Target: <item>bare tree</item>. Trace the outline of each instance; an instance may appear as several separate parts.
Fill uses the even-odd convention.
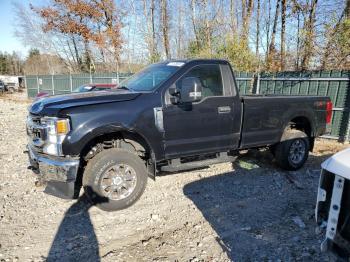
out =
[[[168,5],[167,0],[161,0],[161,15],[162,25],[163,41],[165,53],[167,59],[170,59],[171,55],[170,56],[169,37],[169,20]]]
[[[251,18],[254,4],[254,1],[252,0],[242,0],[242,25],[241,36],[241,40],[245,47],[248,47],[248,39],[249,35],[250,23]]]
[[[286,0],[282,0],[281,11],[281,60],[280,62],[282,71],[285,70],[285,48],[286,42],[285,44],[286,22],[286,14],[287,2]]]
[[[150,58],[150,62],[154,62],[158,60],[158,53],[156,43],[155,19],[155,0],[150,0],[149,4],[147,0],[143,0],[143,7],[144,17],[146,21],[147,27],[147,32],[145,36],[145,39],[148,44],[149,54]]]
[[[257,0],[257,6],[256,23],[256,53],[255,51],[257,58],[259,55],[259,45],[260,29],[260,0]]]
[[[349,60],[348,63],[344,63],[350,55],[349,42],[348,38],[349,32],[348,26],[346,26],[346,22],[350,19],[350,0],[346,0],[345,5],[343,11],[337,20],[337,22],[331,27],[330,25],[325,37],[327,42],[324,48],[324,51],[322,59],[321,69],[324,70],[330,68],[336,67],[344,69],[348,68]]]
[[[266,41],[266,55],[265,59],[267,62],[269,52],[270,38],[270,32],[271,16],[271,0],[265,0],[267,1],[268,11],[266,23],[265,22],[266,28],[266,37],[265,35]]]
[[[238,25],[237,24],[237,17],[236,19],[237,11],[236,0],[230,0],[230,27],[234,35],[236,34]]]
[[[200,47],[200,43],[198,33],[197,27],[196,10],[196,0],[190,0],[191,15],[191,19],[193,31],[194,33],[196,45],[199,50]]]
[[[289,69],[288,62],[293,62],[296,69],[333,68],[337,67],[346,68],[350,57],[347,39],[348,33],[348,23],[346,19],[350,16],[350,0],[184,0],[175,1],[163,0],[127,0],[123,1],[107,0],[47,0],[54,5],[48,7],[45,11],[50,11],[50,7],[55,6],[59,3],[71,6],[84,5],[81,14],[86,27],[80,32],[67,30],[63,32],[58,30],[43,31],[42,26],[46,21],[41,17],[36,17],[32,14],[18,14],[19,20],[16,27],[18,37],[29,46],[39,48],[42,54],[50,54],[60,58],[70,71],[79,71],[87,61],[96,64],[96,68],[107,70],[115,70],[114,66],[121,66],[130,70],[164,58],[179,57],[220,57],[229,59],[236,64],[236,68],[255,71],[260,69],[260,53],[265,52],[265,68],[272,71]],[[72,12],[65,12],[64,19],[56,21],[64,30],[69,23],[65,23],[66,19],[74,17]],[[110,12],[117,3],[120,11],[123,5],[127,6],[119,12]],[[107,47],[102,47],[104,36],[108,36]],[[89,32],[89,41],[86,40],[85,32]],[[125,30],[112,27],[117,24]],[[56,15],[48,12],[44,17]],[[42,56],[46,59],[51,59],[51,56]],[[256,31],[251,30],[252,22]],[[127,16],[119,15],[123,11]],[[101,6],[105,12],[100,13]]]
[[[184,24],[184,20],[185,22],[184,15],[185,14],[184,9],[183,3],[182,1],[178,1],[176,7],[176,8],[178,11],[177,21],[176,26],[174,30],[174,37],[176,49],[176,57],[178,58],[183,57],[183,50],[185,38],[184,33],[185,35]]]
[[[307,7],[308,16],[305,17],[304,26],[304,35],[305,35],[303,43],[303,52],[301,62],[301,69],[306,71],[309,67],[310,60],[313,54],[315,35],[315,23],[316,9],[318,0],[312,0],[311,4],[308,4]]]
[[[277,25],[280,9],[280,1],[282,0],[277,0],[276,3],[275,13],[272,31],[270,45],[269,43],[269,47],[267,59],[267,69],[270,70],[276,70],[275,59],[276,52],[275,41],[277,29]]]

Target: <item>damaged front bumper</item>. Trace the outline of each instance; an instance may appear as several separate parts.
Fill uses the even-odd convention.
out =
[[[319,226],[326,230],[325,238],[321,245],[321,250],[324,252],[329,252],[333,253],[345,261],[350,258],[350,226],[349,193],[350,181],[341,176],[332,173],[324,169],[322,169],[320,177],[315,214],[316,220]]]
[[[57,157],[45,155],[38,152],[33,148],[29,145],[27,149],[30,164],[29,168],[35,173],[39,175],[40,179],[46,183],[45,193],[58,197],[66,199],[73,199],[77,197],[76,182],[80,161],[76,158],[61,157]]]

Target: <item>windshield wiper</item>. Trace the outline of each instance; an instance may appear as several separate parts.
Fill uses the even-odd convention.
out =
[[[127,87],[128,86],[118,86],[119,89],[123,89],[133,91],[132,89]]]

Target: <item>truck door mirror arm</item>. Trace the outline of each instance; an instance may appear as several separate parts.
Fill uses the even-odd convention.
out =
[[[203,88],[200,80],[196,77],[187,77],[182,80],[181,81],[181,89],[177,88],[175,85],[169,88],[170,100],[172,104],[185,103],[199,102],[202,98],[202,92]]]
[[[170,99],[171,104],[179,104],[180,102],[180,91],[176,86],[175,84],[171,86],[168,91],[169,91]]]

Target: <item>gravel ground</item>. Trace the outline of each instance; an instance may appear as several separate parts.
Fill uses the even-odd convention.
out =
[[[304,168],[296,172],[286,172],[276,167],[269,152],[255,150],[242,153],[235,164],[217,164],[204,169],[156,177],[156,182],[149,180],[146,192],[135,205],[125,210],[109,213],[90,206],[83,196],[77,201],[66,201],[44,194],[43,187],[35,186],[36,176],[27,169],[27,156],[22,153],[26,145],[25,125],[26,109],[30,103],[21,95],[0,98],[0,166],[0,261],[72,261],[76,260],[89,261],[231,261],[328,261],[328,256],[319,252],[319,247],[322,236],[315,233],[314,210],[320,163],[329,156],[347,146],[333,142],[321,140],[317,141],[315,151],[310,157]]]

